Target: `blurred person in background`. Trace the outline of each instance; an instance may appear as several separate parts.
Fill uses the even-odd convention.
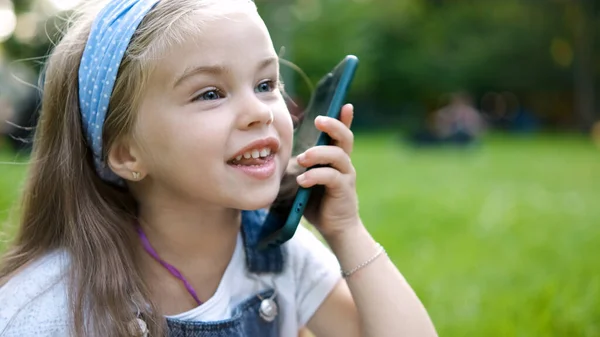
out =
[[[434,113],[434,119],[433,130],[434,136],[443,142],[447,142],[461,144],[467,144],[476,140],[481,136],[485,129],[485,123],[479,111],[474,107],[472,99],[467,93],[456,93],[451,96],[450,103]]]
[[[451,94],[449,103],[441,108],[433,112],[424,129],[419,131],[412,135],[410,140],[414,144],[419,146],[426,145],[444,145],[446,144],[462,146],[471,144],[477,141],[482,135],[486,128],[486,123],[479,111],[474,106],[471,96],[462,92]]]

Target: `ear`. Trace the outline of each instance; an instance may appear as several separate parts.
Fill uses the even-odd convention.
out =
[[[128,139],[115,142],[111,148],[109,149],[107,161],[110,169],[123,179],[133,181],[139,181],[145,176],[146,172],[140,154],[142,153],[132,140]]]

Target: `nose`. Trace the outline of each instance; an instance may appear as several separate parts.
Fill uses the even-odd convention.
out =
[[[263,125],[270,125],[274,120],[273,112],[270,106],[262,101],[255,95],[248,95],[250,96],[240,102],[239,113],[239,125],[241,129],[247,129]]]

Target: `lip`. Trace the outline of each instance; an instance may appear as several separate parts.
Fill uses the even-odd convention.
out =
[[[249,152],[255,149],[259,150],[265,148],[271,148],[271,154],[275,153],[279,150],[280,143],[278,139],[274,137],[268,137],[261,139],[257,140],[249,144],[234,154],[228,161],[228,162],[233,160],[237,157],[244,154],[244,153]]]
[[[263,163],[259,165],[228,165],[233,169],[255,179],[261,180],[265,180],[271,178],[275,174],[277,166],[275,156],[271,155],[266,157]]]

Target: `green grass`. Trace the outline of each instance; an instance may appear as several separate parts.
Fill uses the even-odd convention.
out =
[[[5,150],[8,146],[0,140],[0,252],[3,251],[6,241],[10,240],[14,231],[14,226],[16,223],[17,210],[20,194],[26,173],[26,158],[16,155]]]
[[[386,246],[391,256],[425,303],[442,336],[600,336],[600,275],[597,271],[600,249],[600,151],[582,140],[574,138],[492,138],[479,148],[467,151],[435,150],[417,152],[400,147],[387,136],[357,139],[354,161],[359,173],[358,184],[361,214],[374,235]]]
[[[352,161],[357,168],[361,215],[372,233],[383,245],[424,302],[441,336],[600,336],[600,274],[597,267],[600,254],[600,151],[582,138],[563,136],[541,136],[534,138],[491,137],[482,146],[464,151],[441,149],[418,151],[402,146],[391,134],[367,135],[358,134]],[[0,220],[17,196],[25,167],[0,164]],[[0,160],[9,160],[10,156],[0,156]]]

